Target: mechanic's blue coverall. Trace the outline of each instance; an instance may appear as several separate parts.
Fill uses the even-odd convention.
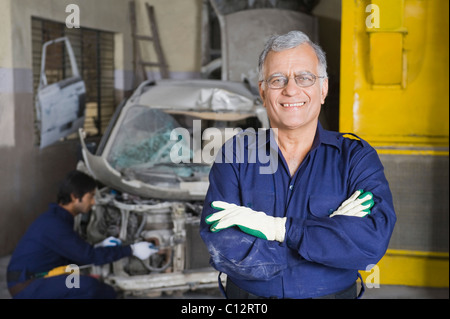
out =
[[[376,264],[385,253],[396,221],[392,197],[383,167],[375,150],[365,141],[355,136],[324,130],[319,123],[312,148],[292,177],[286,163],[273,138],[266,137],[265,146],[258,142],[257,134],[249,137],[242,133],[225,143],[210,172],[210,185],[206,197],[202,215],[200,233],[211,255],[210,262],[216,269],[227,274],[229,280],[242,289],[256,296],[283,298],[313,298],[335,293],[346,289],[355,283],[359,270],[365,270],[368,265]],[[261,239],[247,234],[234,227],[212,233],[205,221],[206,216],[218,212],[209,205],[214,201],[223,201],[250,208],[277,217],[287,217],[285,239],[283,243]],[[328,216],[358,189],[373,192],[375,205],[371,208],[371,214],[366,217]],[[275,172],[271,174],[261,174],[261,168],[269,165],[255,159],[256,148],[275,151],[270,161],[278,160]],[[231,145],[236,145],[234,151],[230,152]],[[242,146],[245,153],[239,151]]]
[[[99,265],[111,262],[131,255],[132,251],[130,246],[101,247],[95,248],[80,237],[74,230],[74,218],[67,210],[56,204],[50,204],[49,209],[35,220],[21,239],[13,253],[7,270],[8,288],[20,283],[28,282],[26,287],[12,297],[15,298],[115,298],[116,294],[112,287],[90,276],[80,275],[79,287],[67,288],[66,283],[67,274],[46,278],[37,278],[27,282],[33,275],[38,273],[47,272],[55,267],[72,264],[79,266],[91,264]]]

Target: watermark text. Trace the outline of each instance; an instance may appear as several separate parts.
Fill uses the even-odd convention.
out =
[[[70,13],[66,18],[65,22],[67,28],[80,28],[80,10],[78,5],[74,4],[69,4],[68,6],[67,4],[65,11],[66,13]]]
[[[256,163],[260,164],[259,170],[261,174],[272,174],[276,172],[278,165],[278,149],[276,129],[267,130],[261,128],[257,130],[253,128],[249,128],[244,131],[240,128],[218,128],[210,127],[202,131],[201,120],[193,120],[192,136],[188,129],[180,127],[171,130],[170,139],[176,141],[170,150],[170,158],[173,163],[204,163],[208,164],[217,163]],[[238,135],[235,139],[231,137]]]

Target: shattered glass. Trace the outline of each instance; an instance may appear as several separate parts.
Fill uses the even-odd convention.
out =
[[[193,152],[190,148],[190,141],[185,139],[180,135],[177,140],[171,140],[171,134],[174,129],[180,127],[177,121],[170,115],[160,110],[137,105],[130,108],[127,112],[108,154],[107,159],[111,166],[122,173],[125,178],[132,179],[136,179],[146,182],[159,183],[157,182],[174,183],[181,180],[189,180],[194,179],[199,174],[205,174],[209,171],[209,167],[202,165],[189,165],[192,161]],[[178,147],[189,149],[189,159],[185,159],[186,164],[173,163],[170,156],[171,149],[176,143]]]

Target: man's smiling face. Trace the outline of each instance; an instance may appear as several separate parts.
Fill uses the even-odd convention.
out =
[[[286,87],[279,89],[275,89],[269,88],[267,83],[260,83],[260,93],[268,114],[272,128],[277,128],[281,130],[290,130],[305,127],[312,127],[315,131],[321,107],[325,100],[328,90],[328,80],[324,78],[321,86],[319,78],[311,87],[299,87],[294,80],[294,76],[304,73],[310,73],[319,76],[319,63],[314,50],[309,44],[302,44],[297,47],[279,52],[270,51],[268,54],[264,64],[264,78],[266,80],[277,74],[290,77]]]

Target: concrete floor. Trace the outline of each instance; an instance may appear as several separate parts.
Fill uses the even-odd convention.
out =
[[[363,299],[449,299],[449,288],[435,288],[419,287],[399,286],[383,285],[379,288],[366,289],[364,294]],[[9,255],[4,257],[0,257],[0,299],[11,299],[6,284],[6,270],[10,257]],[[174,298],[187,299],[199,299],[212,298],[214,299],[222,297],[216,293],[210,296],[200,293],[190,292]]]

